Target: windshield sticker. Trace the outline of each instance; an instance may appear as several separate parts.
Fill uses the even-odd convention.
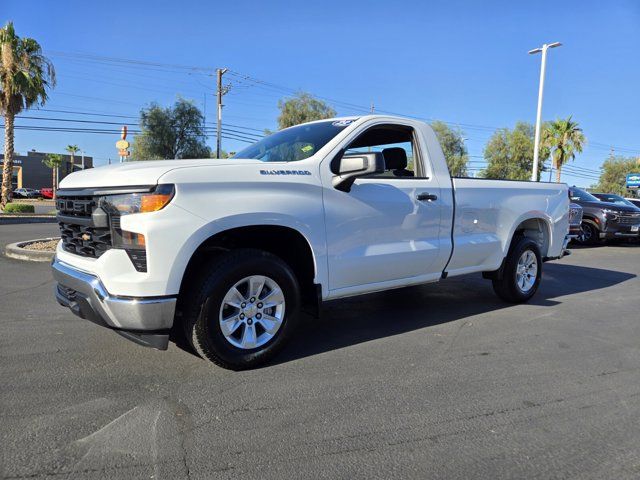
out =
[[[344,127],[349,125],[355,121],[356,120],[349,119],[351,120],[341,120],[333,122],[332,125],[338,127]]]
[[[302,147],[301,150],[306,153],[313,150],[313,146],[311,145],[306,145]]]

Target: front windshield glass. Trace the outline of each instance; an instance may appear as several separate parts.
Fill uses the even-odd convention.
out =
[[[598,197],[601,201],[613,203],[620,205],[631,206],[635,206],[630,202],[622,197],[618,195],[612,194],[597,194],[597,199]]]
[[[570,197],[571,201],[595,202],[599,202],[600,200],[598,198],[583,190],[572,188],[570,191]]]
[[[302,160],[311,156],[324,146],[354,120],[340,120],[338,121],[326,121],[296,126],[278,132],[267,137],[235,154],[233,158],[242,159],[255,159],[267,162],[288,162]]]

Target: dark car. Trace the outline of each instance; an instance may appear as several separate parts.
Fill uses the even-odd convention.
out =
[[[595,244],[608,239],[621,238],[640,238],[640,209],[634,206],[603,201],[585,191],[575,187],[570,187],[569,191],[571,202],[579,204],[583,209],[582,233],[577,240],[584,244]]]
[[[577,239],[582,233],[582,228],[583,210],[581,206],[575,203],[570,203],[569,208],[569,236],[573,239]]]
[[[640,208],[640,198],[624,198],[631,203],[635,206]]]

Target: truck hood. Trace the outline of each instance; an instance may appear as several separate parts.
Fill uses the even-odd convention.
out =
[[[215,159],[195,159],[193,160],[163,160],[127,162],[92,168],[70,174],[61,181],[60,187],[65,189],[76,188],[111,187],[153,185],[157,184],[159,178],[170,171],[181,168],[186,168],[200,166],[223,166],[262,163],[258,160],[248,159],[219,160]]]

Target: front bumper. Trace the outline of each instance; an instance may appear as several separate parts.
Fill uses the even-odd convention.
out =
[[[97,276],[76,269],[55,257],[52,263],[53,276],[57,283],[55,290],[56,299],[60,305],[67,307],[76,315],[99,325],[112,329],[123,336],[139,344],[163,350],[168,347],[169,330],[173,324],[176,302],[176,296],[134,298],[134,297],[111,296]]]
[[[608,223],[604,232],[600,233],[600,237],[604,239],[627,238],[640,238],[640,226],[636,225],[635,226],[638,230],[632,231],[633,225],[623,225]]]

